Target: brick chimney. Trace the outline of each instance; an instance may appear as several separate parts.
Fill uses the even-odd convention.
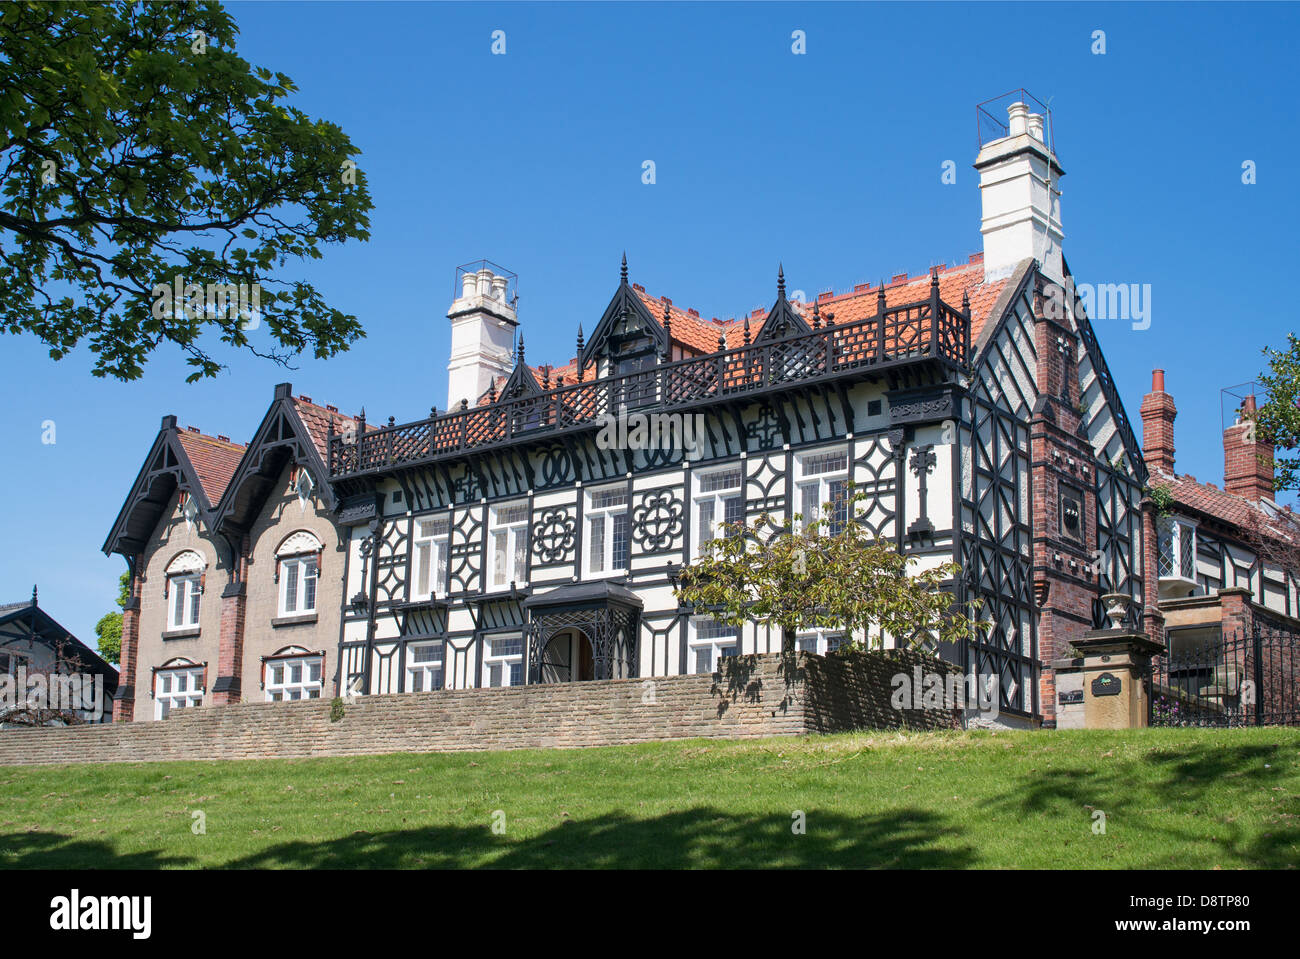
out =
[[[1253,421],[1256,410],[1256,400],[1253,394],[1245,397],[1235,423],[1224,430],[1224,490],[1257,502],[1264,499],[1272,501],[1274,496],[1273,446],[1256,438]]]
[[[1165,391],[1164,370],[1157,369],[1152,371],[1152,391],[1144,397],[1139,410],[1143,426],[1143,456],[1148,468],[1172,475],[1174,474],[1174,422],[1177,412],[1173,397]]]

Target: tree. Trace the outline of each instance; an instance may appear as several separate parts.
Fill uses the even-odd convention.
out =
[[[1296,455],[1300,442],[1300,341],[1295,334],[1288,334],[1288,344],[1285,350],[1264,349],[1264,354],[1268,359],[1269,371],[1260,375],[1259,381],[1268,399],[1257,411],[1254,418],[1256,438],[1274,446],[1275,489],[1281,491],[1300,489],[1300,455]],[[1288,455],[1277,455],[1279,450],[1288,450]]]
[[[189,382],[221,371],[204,335],[285,365],[304,350],[327,359],[365,334],[355,317],[328,306],[310,283],[280,275],[288,259],[320,258],[322,244],[368,238],[370,200],[365,178],[352,158],[360,153],[340,128],[280,102],[296,89],[289,77],[248,63],[232,51],[237,25],[216,1],[146,4],[124,3],[12,2],[0,9],[0,330],[36,335],[59,360],[85,339],[95,356],[93,374],[128,380],[138,377],[152,350],[171,342],[188,354]],[[267,346],[256,346],[249,334],[264,327]]]
[[[794,523],[775,524],[767,513],[751,524],[719,524],[720,534],[704,545],[702,557],[681,571],[674,590],[680,602],[708,611],[718,621],[734,627],[751,620],[781,629],[785,651],[790,652],[796,632],[817,627],[842,630],[848,649],[860,648],[853,636],[860,631],[879,647],[882,633],[911,646],[963,642],[990,625],[952,610],[952,595],[941,591],[941,585],[961,570],[954,562],[917,572],[917,558],[901,553],[892,542],[876,539],[866,525],[858,521],[866,495],[852,492],[842,502],[825,504],[818,517],[804,521],[802,514],[794,514]]]
[[[123,615],[120,610],[124,610],[130,597],[130,572],[124,572],[119,579],[120,590],[117,600],[119,611],[106,613],[95,625],[94,630],[97,637],[98,650],[102,658],[117,666],[120,662]]]

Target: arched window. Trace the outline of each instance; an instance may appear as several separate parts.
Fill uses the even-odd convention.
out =
[[[313,614],[316,610],[317,587],[323,543],[310,531],[300,530],[289,535],[276,551],[276,574],[280,594],[279,612],[281,617]]]
[[[263,659],[263,687],[268,701],[289,701],[320,698],[323,685],[324,652],[312,652],[300,646],[288,646]]]
[[[187,550],[180,553],[171,560],[165,569],[164,597],[167,603],[169,629],[174,630],[198,628],[201,599],[205,578],[206,560],[195,550]]]
[[[154,670],[153,687],[156,720],[166,719],[175,710],[200,707],[203,702],[206,683],[206,665],[183,657],[170,660]]]

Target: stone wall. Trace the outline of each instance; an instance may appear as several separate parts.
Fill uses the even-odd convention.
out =
[[[281,703],[243,703],[178,712],[166,721],[66,728],[7,730],[0,734],[0,765],[333,756],[382,753],[591,746],[698,737],[743,738],[905,726],[916,728],[954,727],[959,723],[953,710],[897,712],[890,705],[892,676],[920,665],[927,670],[951,672],[958,668],[911,652],[858,654],[846,660],[800,653],[788,661],[775,653],[726,659],[722,672],[711,674],[361,697],[345,705],[343,718],[332,722],[329,699]]]

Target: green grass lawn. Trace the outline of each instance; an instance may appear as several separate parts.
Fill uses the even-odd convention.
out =
[[[700,740],[584,750],[378,756],[336,759],[0,768],[0,868],[309,867],[1071,867],[1294,868],[1300,861],[1300,729],[1160,730],[1121,732],[862,734],[740,742]],[[206,834],[192,832],[193,812],[205,814]],[[1095,810],[1105,814],[1105,835],[1094,832]],[[796,810],[806,816],[806,833],[793,831]],[[504,815],[504,834],[492,830],[496,811]]]

